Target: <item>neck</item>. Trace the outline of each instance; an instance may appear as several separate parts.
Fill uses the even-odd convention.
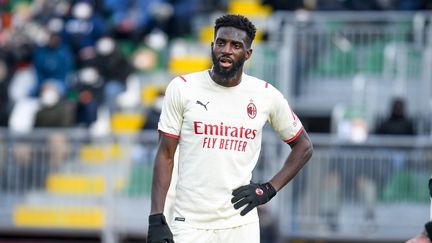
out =
[[[212,70],[209,70],[210,77],[211,77],[213,81],[222,86],[227,87],[233,87],[237,85],[241,82],[241,77],[243,72],[242,69],[238,70],[238,72],[236,72],[234,76],[228,77],[225,76],[218,73],[214,71],[214,68],[210,69]]]

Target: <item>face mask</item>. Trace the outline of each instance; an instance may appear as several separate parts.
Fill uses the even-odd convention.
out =
[[[44,46],[48,43],[50,36],[48,32],[44,29],[42,29],[36,33],[33,37],[36,44],[40,46]]]
[[[64,26],[63,20],[62,20],[59,18],[54,18],[50,20],[47,25],[47,28],[50,32],[57,33],[61,32]]]
[[[88,85],[92,85],[96,83],[98,80],[98,73],[95,68],[88,67],[82,69],[79,74],[79,78],[81,82]]]
[[[43,91],[41,95],[41,102],[43,106],[50,107],[54,106],[59,101],[60,97],[58,93],[53,89],[47,89]]]
[[[87,19],[91,16],[93,11],[91,6],[87,3],[82,2],[75,4],[72,11],[74,17],[78,19]]]
[[[115,46],[114,40],[111,38],[102,38],[97,42],[96,47],[97,52],[101,55],[107,55],[111,54],[114,50]]]
[[[145,42],[147,45],[153,49],[157,50],[161,50],[165,48],[167,46],[168,42],[168,38],[166,34],[162,31],[158,29],[157,29],[155,30],[154,30],[146,37]]]

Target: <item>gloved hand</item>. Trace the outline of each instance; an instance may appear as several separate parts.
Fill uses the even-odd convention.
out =
[[[245,215],[254,208],[259,205],[267,203],[270,199],[274,197],[277,193],[273,186],[269,183],[259,184],[251,182],[249,185],[242,186],[236,189],[232,193],[233,197],[231,201],[234,205],[234,209],[238,209],[245,205],[247,205],[240,213],[241,217]]]
[[[147,237],[147,243],[174,243],[173,236],[173,235],[167,223],[165,216],[161,213],[157,214],[154,214],[149,216],[149,225]]]

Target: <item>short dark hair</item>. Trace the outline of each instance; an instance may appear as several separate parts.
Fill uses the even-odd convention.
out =
[[[248,47],[250,47],[255,37],[256,32],[256,28],[254,24],[247,18],[246,17],[241,15],[228,14],[220,17],[216,19],[215,24],[214,31],[215,37],[217,32],[220,27],[232,27],[243,30],[246,32],[248,38],[247,43]]]

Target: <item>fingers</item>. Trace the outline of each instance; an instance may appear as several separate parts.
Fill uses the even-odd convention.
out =
[[[241,216],[244,216],[245,215],[254,208],[256,207],[256,205],[252,203],[251,203],[243,209],[240,213]]]
[[[234,208],[237,209],[238,209],[247,204],[250,204],[252,200],[249,199],[249,198],[245,198],[243,199],[238,202],[234,204]]]
[[[243,186],[242,186],[236,189],[232,192],[233,197],[234,196],[239,193],[243,191],[248,190],[250,187],[250,185],[245,185]]]
[[[231,203],[234,203],[242,199],[243,198],[247,197],[249,194],[250,196],[250,194],[249,190],[245,190],[241,191],[234,195],[235,196],[231,199]]]
[[[255,187],[252,183],[248,185],[242,186],[236,189],[232,192],[233,197],[231,201],[234,205],[234,209],[238,209],[246,205],[247,205],[240,213],[241,217],[245,215],[258,205],[258,203],[257,202],[253,202],[255,193]]]

